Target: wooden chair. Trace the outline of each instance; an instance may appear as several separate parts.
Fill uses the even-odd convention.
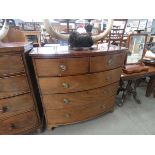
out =
[[[123,45],[123,39],[125,31],[125,30],[127,23],[128,20],[126,19],[116,19],[115,18],[113,27],[108,37],[108,43],[110,47],[110,44],[118,45],[119,46],[124,46],[125,44]],[[120,22],[120,25],[115,25],[115,22],[118,22],[116,23]],[[123,25],[122,23],[123,21]]]

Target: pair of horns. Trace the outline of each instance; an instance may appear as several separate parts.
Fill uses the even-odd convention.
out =
[[[67,40],[69,39],[69,34],[61,34],[54,29],[51,25],[48,19],[44,19],[44,24],[46,29],[48,33],[58,39]],[[92,36],[92,40],[95,42],[96,42],[106,37],[110,32],[112,28],[113,24],[113,20],[111,19],[112,20],[108,20],[108,23],[107,28],[104,32],[99,34],[99,35]]]
[[[6,19],[5,20],[5,21],[1,30],[0,31],[0,41],[6,36],[9,30],[9,25]]]

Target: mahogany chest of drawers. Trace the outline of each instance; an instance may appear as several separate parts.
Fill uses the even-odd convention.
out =
[[[0,48],[0,134],[28,134],[28,133],[40,128],[39,117],[35,99],[32,87],[28,69],[26,61],[26,53],[32,49],[32,45],[27,43],[5,43]]]
[[[97,50],[74,51],[70,50],[66,47],[58,47],[56,50],[51,47],[41,47],[34,49],[29,53],[32,58],[34,67],[39,89],[43,106],[45,116],[48,129],[50,129],[59,125],[63,125],[67,124],[74,123],[86,120],[96,117],[100,115],[114,110],[114,106],[117,89],[122,69],[121,66],[123,65],[126,53],[126,49],[120,49],[117,47],[112,47],[107,50]]]

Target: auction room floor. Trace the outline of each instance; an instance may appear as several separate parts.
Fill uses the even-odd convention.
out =
[[[61,126],[56,128],[50,132],[46,130],[43,132],[39,134],[44,135],[49,135],[47,134],[56,135],[123,135],[130,134],[128,135],[149,134],[155,134],[155,98],[153,98],[153,96],[149,97],[145,97],[145,93],[146,87],[142,86],[137,89],[138,95],[142,102],[142,104],[138,104],[134,101],[132,96],[128,96],[123,107],[121,107],[115,106],[115,108],[114,112],[106,114],[102,116],[95,119],[71,125]],[[116,102],[120,102],[120,98],[118,95],[116,101]]]

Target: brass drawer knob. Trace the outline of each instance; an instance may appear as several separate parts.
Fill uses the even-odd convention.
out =
[[[108,60],[108,65],[112,65],[113,64],[113,60],[111,59]]]
[[[69,104],[70,101],[68,99],[64,98],[63,102],[64,100],[64,104]]]
[[[111,76],[107,76],[106,79],[107,81],[111,81],[112,79],[112,77]]]
[[[62,71],[66,71],[67,67],[66,65],[62,64],[60,65],[59,66],[60,70]]]
[[[69,88],[70,87],[68,83],[62,83],[62,86],[65,88]]]
[[[16,129],[16,125],[13,123],[11,123],[10,128],[12,129]]]
[[[101,109],[105,109],[105,105],[101,105]]]
[[[8,108],[9,107],[5,106],[4,107],[3,106],[1,110],[0,108],[0,112],[4,113],[7,112]]]
[[[72,116],[69,114],[65,114],[64,117],[66,118],[70,118]]]

